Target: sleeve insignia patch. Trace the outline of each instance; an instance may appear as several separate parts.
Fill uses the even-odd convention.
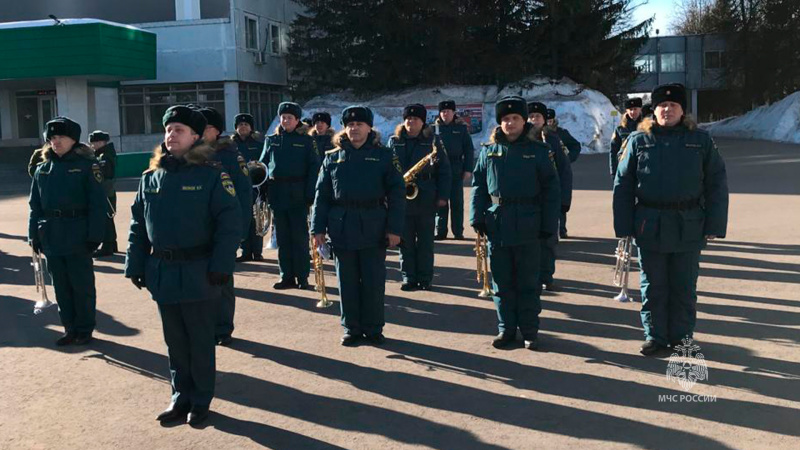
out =
[[[236,192],[232,181],[230,177],[226,172],[222,172],[221,177],[222,185],[225,190],[229,194],[234,197],[236,196]]]
[[[99,164],[93,162],[92,166],[92,170],[93,176],[97,183],[102,183],[103,181],[103,177]]]

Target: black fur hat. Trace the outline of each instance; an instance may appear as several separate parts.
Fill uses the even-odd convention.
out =
[[[652,104],[655,109],[660,103],[668,101],[674,102],[680,104],[683,110],[686,111],[686,91],[684,85],[677,83],[672,84],[664,84],[654,88],[651,94]]]
[[[202,136],[207,124],[207,121],[203,114],[196,110],[184,105],[176,105],[167,109],[162,119],[162,124],[165,128],[170,123],[174,122],[183,124],[190,127],[197,135]]]
[[[356,121],[365,123],[372,127],[373,125],[374,116],[369,107],[358,105],[348,107],[343,110],[341,120],[342,125],[346,125],[350,122]]]
[[[540,113],[545,119],[547,116],[547,109],[546,105],[540,102],[531,102],[527,104],[528,110],[528,115],[535,113]],[[527,120],[527,115],[526,118]]]
[[[332,119],[330,114],[327,112],[318,112],[312,115],[312,125],[313,125],[317,122],[321,121],[324,122],[330,127],[332,123]]]
[[[235,128],[241,123],[248,123],[252,129],[253,127],[254,129],[254,117],[250,114],[244,113],[240,113],[235,116],[234,121],[234,128]]]
[[[212,126],[216,128],[221,134],[224,129],[224,119],[220,113],[215,109],[211,107],[205,107],[198,110],[206,118],[207,124]]]
[[[292,102],[283,102],[279,104],[277,113],[279,116],[283,114],[291,114],[295,116],[299,121],[302,117],[302,108],[299,104]]]
[[[424,124],[427,120],[427,111],[424,105],[418,104],[412,104],[404,107],[403,114],[403,118],[404,120],[409,117],[416,117],[420,119]]]
[[[54,135],[66,136],[71,138],[75,141],[79,143],[81,134],[81,126],[69,118],[64,116],[58,116],[47,122],[43,135],[45,140],[49,140]]]
[[[555,119],[556,117],[556,113],[554,109],[552,109],[548,108],[547,110],[546,108],[546,117],[544,117],[548,120]]]
[[[499,125],[503,117],[510,114],[518,114],[523,117],[524,120],[527,120],[528,114],[528,110],[526,102],[522,97],[516,96],[506,96],[496,102],[495,108],[496,114],[496,121]]]
[[[110,135],[107,133],[100,130],[97,130],[92,132],[89,136],[89,142],[108,141],[110,140]]]
[[[624,109],[628,109],[636,107],[642,108],[643,104],[642,98],[638,97],[635,97],[625,100],[624,105]]]
[[[454,100],[445,100],[438,103],[438,109],[441,113],[442,110],[449,109],[455,111],[456,109],[456,104]]]

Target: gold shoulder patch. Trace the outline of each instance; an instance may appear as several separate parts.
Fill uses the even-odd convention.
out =
[[[93,162],[92,166],[92,170],[93,176],[97,183],[102,183],[103,181],[103,176],[101,172],[99,164]]]
[[[237,158],[238,163],[241,170],[244,175],[249,177],[249,171],[247,167],[247,163],[241,155],[240,154]]]
[[[221,172],[221,179],[222,185],[226,192],[228,192],[231,196],[235,197],[236,193],[234,185],[229,175],[225,172]]]

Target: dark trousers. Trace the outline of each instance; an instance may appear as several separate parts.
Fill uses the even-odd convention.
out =
[[[356,335],[370,335],[381,333],[385,324],[384,307],[386,268],[385,264],[386,256],[386,249],[381,247],[375,247],[359,250],[342,250],[334,248],[335,264],[339,285],[341,313],[341,323],[347,332]]]
[[[560,234],[567,234],[566,221],[567,223],[567,214],[566,212],[562,212],[560,217],[559,226],[559,230]]]
[[[113,215],[117,208],[117,198],[115,193],[107,198],[111,205],[106,218],[106,223],[104,236],[101,250],[117,251],[117,234],[113,217],[108,217],[108,215]]]
[[[285,210],[273,211],[273,220],[278,246],[278,256],[281,280],[291,280],[295,278],[299,280],[305,280],[309,277],[310,267],[309,233],[308,226],[308,210],[304,207]]]
[[[229,282],[222,286],[222,295],[217,304],[217,319],[215,331],[215,337],[219,338],[227,336],[231,336],[234,330],[235,299],[234,286],[234,276],[232,275]]]
[[[85,333],[90,333],[94,330],[96,323],[96,298],[95,279],[93,269],[93,261],[90,253],[63,256],[47,256],[47,266],[52,278],[57,301],[60,318],[66,332]]]
[[[646,340],[653,340],[660,344],[680,343],[683,338],[687,337],[691,338],[696,324],[696,311],[697,295],[696,288],[698,276],[700,251],[668,253],[639,249],[642,301],[641,314]]]
[[[257,230],[256,229],[255,220],[250,220],[250,224],[247,238],[241,242],[242,256],[247,257],[261,256],[263,247],[263,237],[256,234]],[[253,199],[253,205],[258,198],[258,194],[254,192]]]
[[[490,265],[495,295],[493,296],[498,318],[498,329],[500,333],[509,334],[515,334],[518,327],[524,339],[532,339],[537,336],[539,328],[539,315],[541,311],[539,273],[541,242],[504,247],[489,245]]]
[[[158,305],[161,317],[164,336],[168,349],[169,362],[172,390],[172,403],[182,406],[188,405],[204,407],[209,406],[214,395],[215,383],[215,348],[214,331],[215,301],[202,301],[198,302]]]
[[[540,284],[549,284],[554,282],[554,275],[556,268],[556,249],[558,236],[554,236],[546,240],[540,240],[541,244],[540,273],[539,278]]]
[[[405,282],[418,283],[430,283],[433,277],[434,257],[434,214],[417,214],[415,215],[407,215],[405,219],[404,228],[400,250],[400,262],[402,275]]]
[[[438,209],[436,217],[435,234],[439,237],[446,237],[448,233],[448,209],[450,214],[450,227],[454,236],[463,236],[464,229],[463,225],[464,217],[463,172],[453,174],[450,198],[448,205]]]

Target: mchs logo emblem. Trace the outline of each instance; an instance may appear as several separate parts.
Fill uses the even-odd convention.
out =
[[[698,381],[703,381],[708,379],[708,370],[704,356],[700,351],[699,345],[695,344],[692,339],[687,337],[682,340],[682,344],[674,348],[676,352],[670,356],[666,375],[668,381],[677,382],[683,390],[688,392]]]

